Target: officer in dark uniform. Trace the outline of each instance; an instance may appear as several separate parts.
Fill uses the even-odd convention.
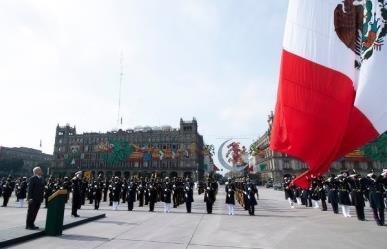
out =
[[[127,196],[128,211],[132,211],[133,209],[134,203],[136,200],[137,187],[137,183],[135,179],[133,178],[132,177],[129,181],[128,185]]]
[[[384,195],[385,189],[384,182],[387,177],[387,171],[383,171],[382,175],[378,176],[375,175],[377,174],[371,173],[368,175],[369,179],[368,181],[369,197],[370,205],[373,211],[374,218],[378,226],[384,226],[385,222],[384,210],[385,208],[384,199]]]
[[[206,202],[206,206],[207,212],[208,214],[212,214],[213,205],[215,201],[215,191],[213,183],[212,185],[212,180],[213,179],[209,178],[206,185],[205,184],[204,194],[205,192],[204,198],[204,202]]]
[[[94,202],[94,209],[97,210],[99,209],[100,203],[102,198],[103,184],[101,175],[95,180],[94,181],[92,186],[92,191]]]
[[[88,183],[87,184],[87,199],[89,200],[89,204],[93,204],[94,198],[94,184],[96,181],[94,179],[90,179]]]
[[[157,201],[157,189],[155,188],[155,184],[154,179],[151,179],[147,186],[148,201],[149,205],[149,210],[150,212],[154,212],[154,208],[155,204]]]
[[[121,194],[122,199],[122,203],[125,203],[126,201],[127,195],[128,185],[128,181],[125,177],[122,182],[122,187],[121,185],[122,192],[122,196]]]
[[[71,215],[74,217],[81,217],[77,214],[77,210],[80,209],[82,200],[81,201],[82,182],[82,171],[79,171],[75,173],[75,177],[73,178],[71,183],[72,191],[72,210]]]
[[[171,209],[172,197],[172,186],[170,182],[168,177],[166,177],[165,180],[163,189],[163,193],[162,197],[164,204],[164,213],[169,213]]]
[[[111,194],[113,210],[117,210],[118,208],[119,203],[120,199],[121,189],[122,184],[119,178],[119,177],[116,176],[112,184]]]
[[[144,203],[144,195],[146,184],[142,177],[141,177],[138,185],[137,192],[137,198],[139,202],[139,207],[143,207]]]
[[[2,195],[3,183],[7,182],[6,181],[4,177],[0,179],[0,197],[2,197]]]
[[[258,193],[257,188],[255,184],[251,182],[251,181],[248,177],[247,182],[245,189],[246,194],[248,199],[249,205],[249,215],[253,216],[254,214],[255,216],[255,205],[257,205],[257,201],[255,197],[255,196]]]
[[[231,179],[229,179],[229,181],[225,186],[225,190],[226,196],[225,203],[227,204],[228,208],[228,215],[234,215],[235,213],[234,209],[235,205],[235,186]]]
[[[107,196],[109,188],[109,186],[110,184],[108,179],[105,179],[103,186],[103,202],[107,202]]]
[[[184,192],[186,207],[187,213],[191,213],[192,202],[194,202],[193,196],[193,192],[194,184],[187,176],[184,186]]]
[[[25,177],[23,177],[17,187],[17,197],[19,200],[19,207],[22,208],[24,207],[24,200],[26,199],[27,193],[27,178]]]
[[[331,174],[331,175],[327,180],[325,183],[328,189],[328,203],[330,203],[332,207],[332,209],[335,214],[338,214],[339,212],[339,203],[338,190],[339,184],[335,174]]]
[[[145,178],[144,191],[144,205],[148,205],[149,201],[149,198],[148,187],[147,187],[149,183],[149,181],[148,177]]]
[[[7,205],[12,194],[13,190],[12,182],[10,177],[8,177],[6,181],[3,183],[2,187],[3,203],[2,207],[7,207]]]
[[[62,189],[67,190],[67,192],[65,202],[66,203],[68,202],[69,198],[72,188],[72,184],[69,179],[68,177],[64,177],[64,180],[62,184]]]
[[[313,205],[314,208],[319,208],[320,192],[318,184],[318,181],[316,177],[312,177],[312,180],[311,185],[309,189]]]
[[[292,180],[290,175],[285,175],[283,179],[283,184],[284,188],[285,198],[289,203],[291,208],[294,208],[294,202],[293,204],[294,194],[293,187],[291,185]]]
[[[350,212],[350,208],[352,204],[350,198],[350,187],[348,179],[348,173],[346,172],[342,172],[342,173],[339,177],[339,203],[342,207],[342,210],[344,217],[351,217]]]
[[[365,208],[364,191],[363,192],[365,186],[362,183],[361,178],[362,177],[355,172],[354,173],[350,175],[349,184],[350,182],[351,188],[351,193],[350,193],[352,205],[354,205],[356,209],[357,218],[361,221],[365,221],[364,206]]]
[[[322,206],[322,211],[328,211],[327,206],[326,199],[327,201],[326,186],[324,184],[325,180],[324,177],[320,176],[317,180],[317,187]]]

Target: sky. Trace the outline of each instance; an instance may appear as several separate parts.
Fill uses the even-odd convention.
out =
[[[240,142],[247,145],[267,130],[267,116],[275,106],[280,56],[288,0],[263,1],[259,0],[117,0],[108,1],[68,0],[63,1],[41,0],[1,0],[0,5],[0,28],[1,32],[0,47],[0,146],[21,146],[39,149],[52,154],[56,125],[75,125],[78,133],[94,131],[104,132],[119,128],[127,129],[140,125],[158,126],[167,125],[178,128],[180,118],[191,120],[194,116],[198,120],[199,130],[208,144],[220,145],[225,137],[247,138]],[[122,53],[121,115],[123,120],[122,126],[117,123]]]

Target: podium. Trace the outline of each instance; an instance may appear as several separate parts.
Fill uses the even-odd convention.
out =
[[[58,190],[50,196],[48,197],[47,212],[45,231],[47,235],[52,236],[58,236],[62,235],[63,227],[64,213],[66,194],[67,196],[67,190]]]

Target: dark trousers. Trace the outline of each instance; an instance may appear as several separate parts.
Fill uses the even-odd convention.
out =
[[[26,227],[33,227],[34,225],[35,220],[41,204],[41,202],[33,200],[32,201],[28,203],[27,217],[26,222]]]
[[[128,211],[132,211],[133,209],[133,205],[134,207],[133,202],[134,201],[128,201]]]
[[[249,210],[249,206],[248,199],[246,195],[244,195],[244,204],[245,204],[244,208],[245,210]]]
[[[212,212],[213,203],[208,201],[206,203],[207,213],[209,214],[213,213]]]
[[[332,201],[331,204],[333,211],[336,215],[337,214],[339,213],[338,207],[339,208],[338,202],[336,202]]]
[[[100,200],[98,200],[96,199],[94,203],[94,206],[96,210],[98,210],[100,205]]]
[[[143,195],[139,195],[139,207],[142,207],[144,204],[144,196]]]
[[[254,214],[255,212],[255,205],[249,205],[249,215],[256,215]]]
[[[379,209],[373,208],[373,210],[374,218],[378,225],[382,225],[383,226],[385,224],[384,209]]]
[[[106,202],[107,200],[107,192],[104,191],[103,200],[103,202]]]
[[[151,201],[149,203],[149,211],[152,212],[154,211],[155,202]]]
[[[190,202],[186,202],[186,207],[187,213],[191,213],[191,211],[192,203]]]
[[[10,197],[7,197],[3,196],[3,205],[1,206],[6,207],[8,203]]]
[[[307,207],[312,207],[313,205],[312,204],[312,200],[309,196],[308,200],[308,204]]]
[[[322,211],[327,211],[327,207],[326,200],[321,200],[322,206]]]
[[[176,208],[177,208],[178,204],[178,201],[177,194],[174,194],[173,197],[173,207]]]
[[[80,205],[79,205],[81,201],[82,200],[75,200],[77,201],[73,201],[72,204],[72,211],[71,215],[75,215],[73,216],[79,215],[77,214],[77,210],[78,210]]]
[[[356,207],[356,212],[358,220],[364,221],[365,220],[364,207],[363,205],[358,205],[354,206]]]

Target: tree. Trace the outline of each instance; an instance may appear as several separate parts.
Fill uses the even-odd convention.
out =
[[[366,145],[361,148],[361,149],[364,153],[367,158],[384,163],[387,163],[387,133],[385,133],[380,136]]]
[[[1,159],[0,162],[0,171],[3,175],[7,175],[12,173],[19,172],[22,168],[24,164],[24,161],[21,159]]]

